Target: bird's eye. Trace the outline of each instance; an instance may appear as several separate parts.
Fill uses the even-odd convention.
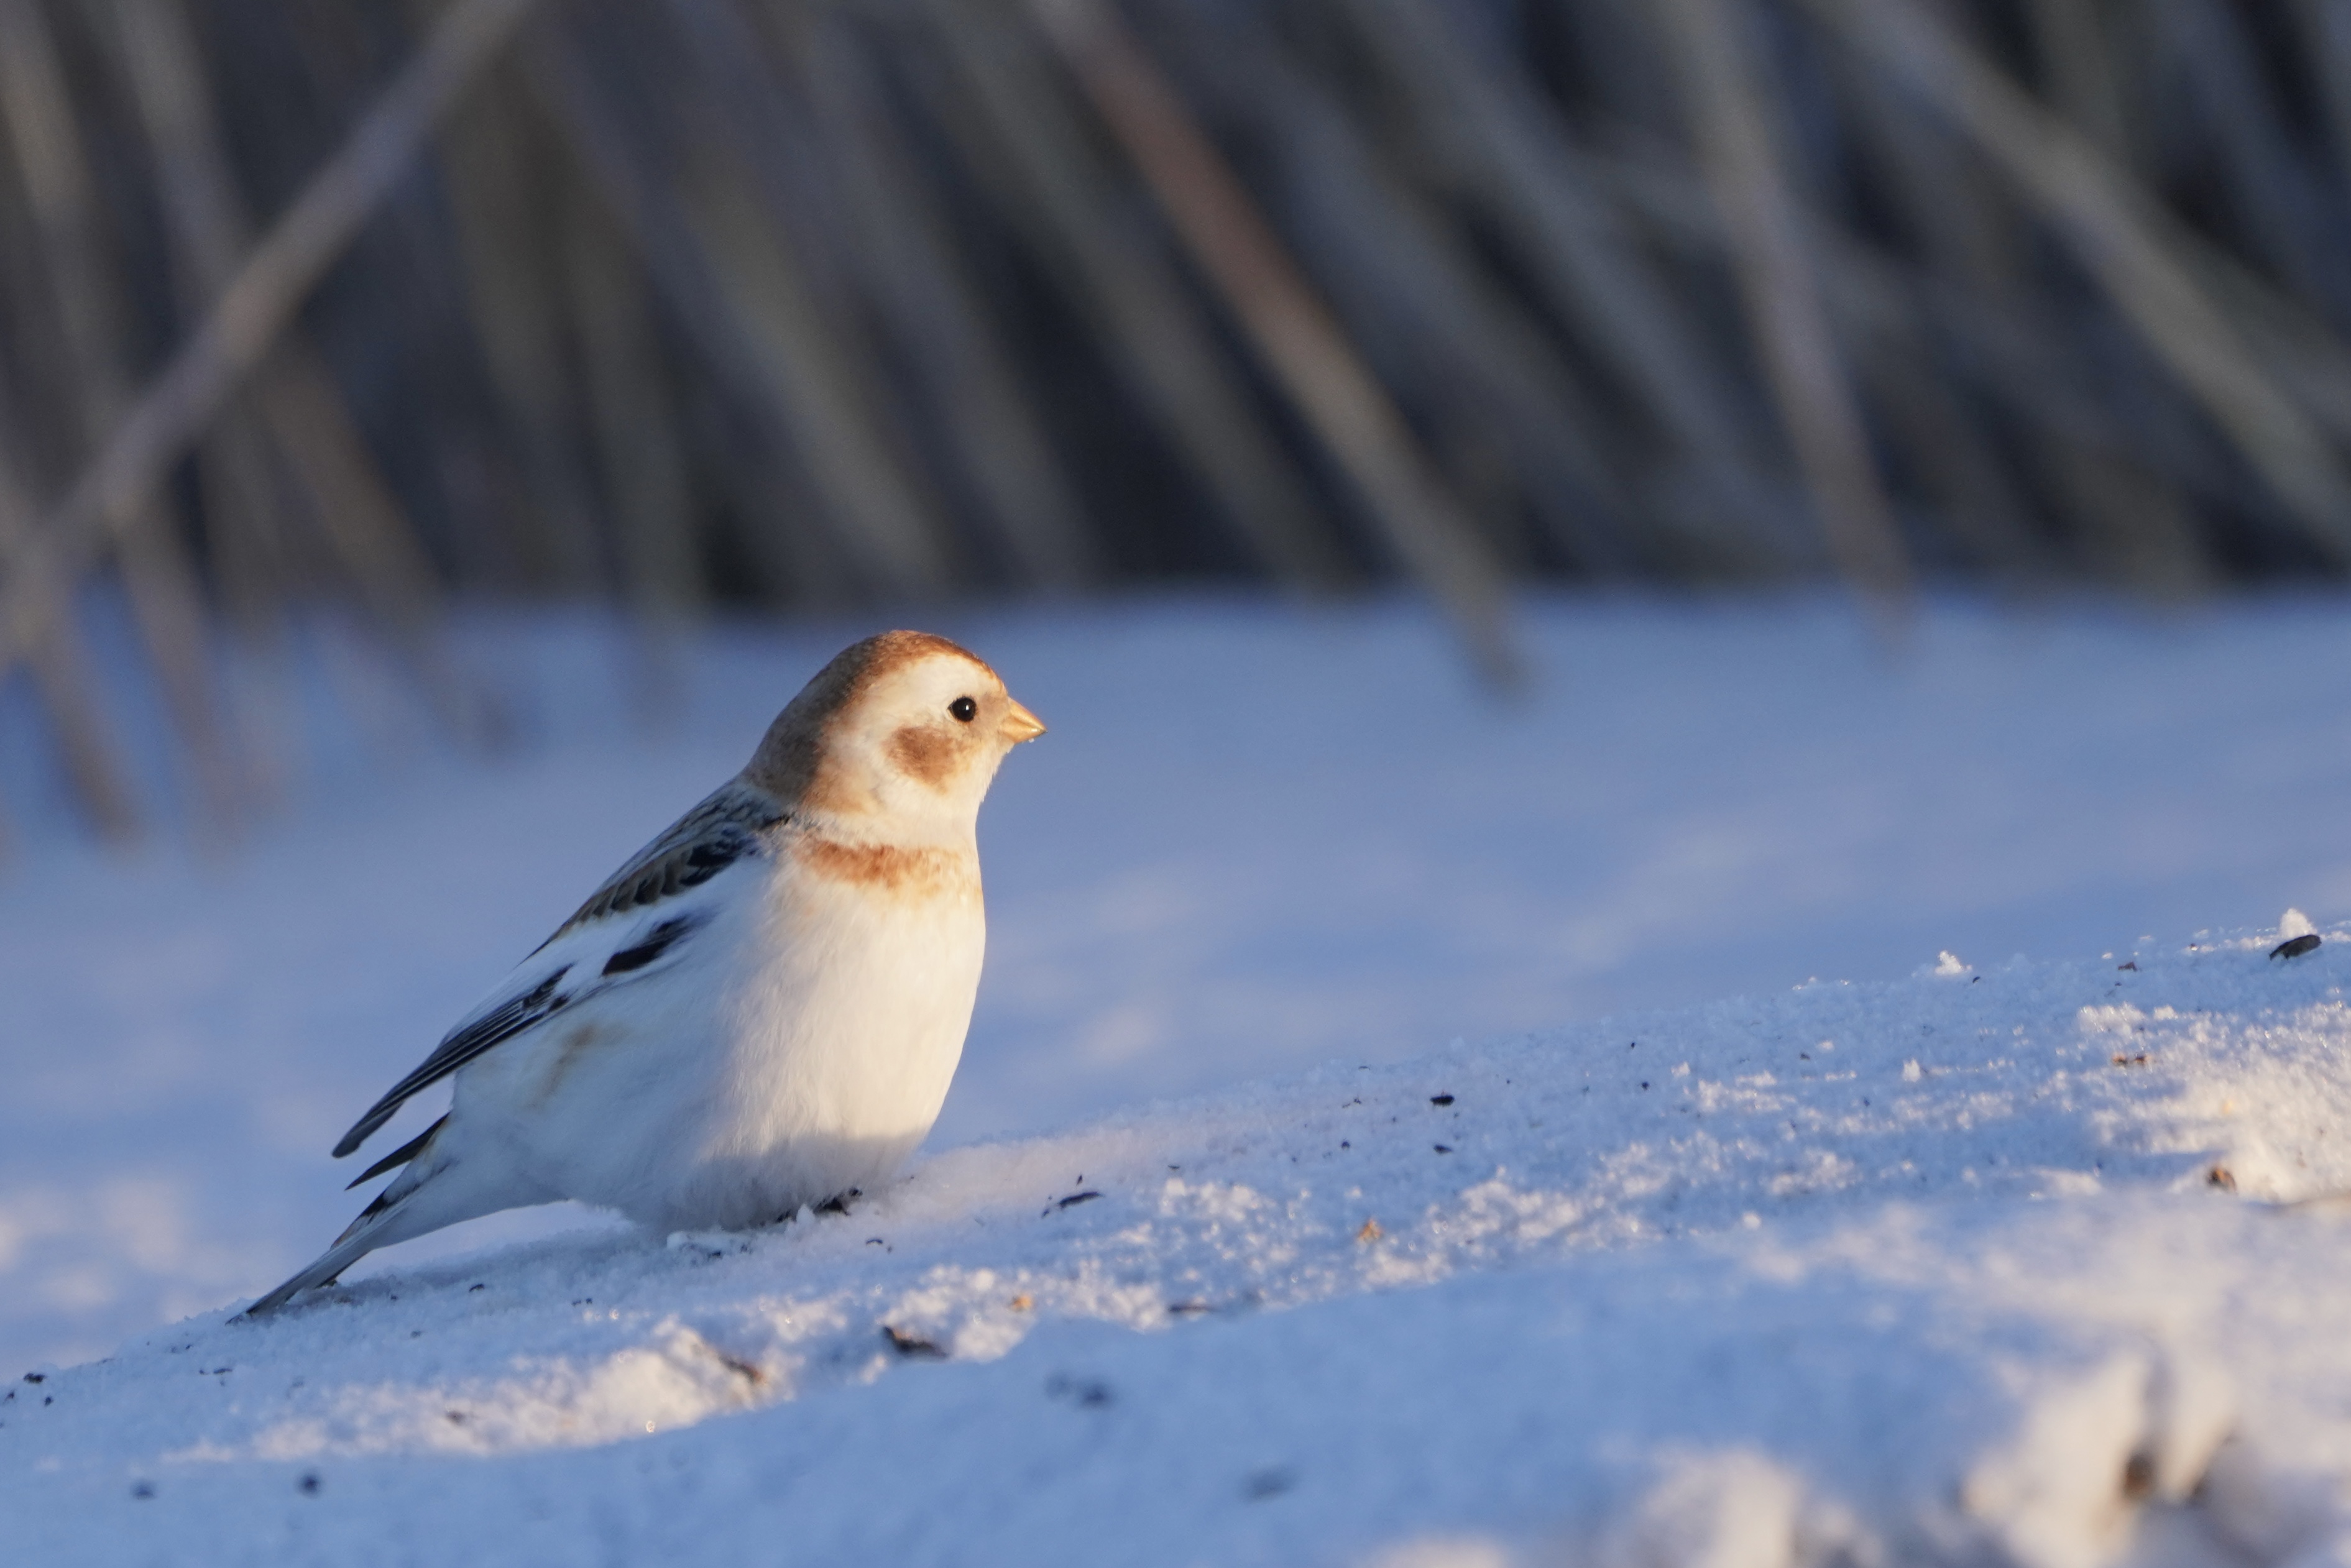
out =
[[[977,716],[977,706],[974,699],[967,695],[956,698],[949,706],[948,711],[953,717],[959,722],[967,724],[973,721]]]

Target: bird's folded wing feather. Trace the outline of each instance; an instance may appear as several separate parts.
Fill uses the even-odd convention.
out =
[[[650,906],[705,883],[761,844],[761,833],[781,822],[789,813],[772,796],[737,779],[714,792],[631,859],[587,900],[541,947],[541,952],[575,928],[606,915]]]
[[[655,973],[709,917],[712,899],[699,891],[730,865],[764,851],[764,831],[784,820],[785,810],[769,795],[735,780],[706,799],[629,861],[514,972],[508,982],[445,1037],[424,1061],[392,1087],[344,1135],[332,1151],[339,1159],[356,1150],[411,1097],[485,1052],[601,992]]]

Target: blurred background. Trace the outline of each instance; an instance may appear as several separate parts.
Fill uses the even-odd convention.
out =
[[[175,737],[178,792],[218,827],[265,789],[224,660],[283,658],[292,627],[326,619],[397,664],[457,735],[495,737],[498,695],[449,657],[436,628],[452,601],[611,605],[640,627],[649,682],[676,632],[713,612],[818,612],[1213,581],[1329,595],[1403,581],[1430,594],[1490,674],[1514,669],[1505,583],[1761,584],[1843,577],[1890,629],[1920,580],[2030,593],[2089,583],[2170,599],[2277,580],[2337,580],[2350,558],[2351,8],[2336,0],[0,0],[0,551],[9,677],[30,685],[89,831],[127,836],[147,814],[89,664],[89,586],[115,586]]]
[[[2351,0],[0,0],[0,1364],[99,1354],[125,1333],[266,1287],[348,1218],[323,1145],[616,862],[738,763],[767,718],[832,651],[885,623],[930,625],[975,646],[1055,728],[1011,760],[983,824],[996,945],[943,1139],[981,1137],[1320,1061],[1401,1056],[1468,1036],[1965,960],[2095,952],[2351,908]]]

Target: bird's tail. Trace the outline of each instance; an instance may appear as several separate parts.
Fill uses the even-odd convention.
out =
[[[393,1161],[405,1160],[408,1167],[372,1199],[323,1255],[253,1303],[243,1315],[256,1318],[273,1313],[302,1291],[331,1283],[367,1253],[482,1211],[444,1216],[422,1214],[413,1200],[444,1166],[432,1156],[434,1137],[447,1122],[444,1116],[419,1138],[359,1179],[365,1180],[387,1168]],[[429,1210],[444,1207],[428,1197],[422,1207]]]
[[[346,1237],[317,1260],[254,1302],[243,1315],[256,1317],[270,1315],[300,1291],[333,1282],[342,1272],[379,1244],[367,1231],[356,1235],[347,1232]]]

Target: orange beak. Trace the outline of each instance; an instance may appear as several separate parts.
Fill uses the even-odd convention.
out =
[[[1010,744],[1018,744],[1030,740],[1046,732],[1046,726],[1020,703],[1008,698],[1007,711],[1000,726],[1000,732]]]

